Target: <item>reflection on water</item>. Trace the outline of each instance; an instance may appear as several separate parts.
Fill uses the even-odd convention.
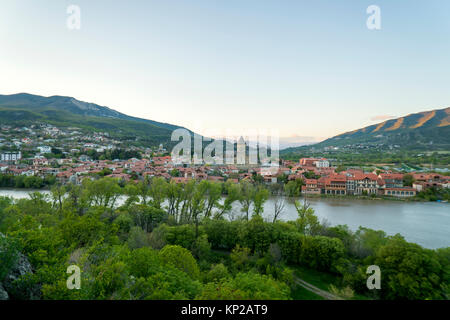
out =
[[[351,230],[357,230],[361,226],[384,231],[391,236],[399,232],[409,241],[417,243],[428,248],[450,247],[450,203],[389,201],[377,200],[367,200],[343,198],[312,198],[307,200],[314,209],[320,220],[326,220],[332,225],[347,224]],[[279,219],[286,220],[293,220],[297,219],[297,212],[292,199],[286,199],[286,206]],[[29,193],[35,190],[11,190],[0,190],[0,196],[9,196],[15,198],[27,198]],[[271,199],[265,203],[264,217],[270,221],[273,215],[274,200]],[[235,203],[231,214],[234,218],[242,215],[239,203]],[[118,200],[118,206],[124,202],[126,198],[122,197]],[[39,191],[48,194],[50,191]]]

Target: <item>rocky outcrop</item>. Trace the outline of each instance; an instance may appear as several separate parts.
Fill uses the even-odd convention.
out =
[[[18,288],[16,280],[20,279],[22,276],[33,273],[32,267],[26,256],[21,253],[17,253],[17,259],[13,267],[9,271],[0,284],[0,300],[17,299],[34,299],[36,295],[36,290],[26,290],[24,292]],[[6,237],[0,233],[0,237]]]
[[[3,287],[1,283],[0,284],[0,301],[3,300],[8,300],[9,298],[9,296],[5,289]]]

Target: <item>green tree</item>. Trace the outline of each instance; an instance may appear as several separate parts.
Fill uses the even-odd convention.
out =
[[[204,288],[202,294],[197,298],[201,300],[270,300],[290,300],[290,289],[286,284],[276,281],[271,277],[251,272],[247,273],[239,273],[234,277],[230,279],[226,279],[219,282],[212,282],[207,284]]]
[[[242,208],[241,209],[245,214],[246,212],[246,219],[249,220],[249,216],[250,208],[254,198],[255,188],[249,182],[245,181],[241,183],[241,196],[239,200]]]
[[[159,254],[163,262],[176,268],[188,274],[191,278],[195,279],[199,279],[200,271],[196,261],[192,255],[190,251],[180,246],[174,245],[166,245],[159,253]]]
[[[405,174],[403,177],[403,185],[405,186],[409,186],[411,187],[415,180],[414,179],[412,175],[410,174]]]
[[[263,213],[264,209],[264,203],[268,200],[269,196],[269,192],[266,188],[260,187],[254,192],[253,197],[253,211],[255,215],[260,215]]]
[[[437,256],[434,251],[422,248],[416,244],[409,243],[400,237],[393,237],[388,243],[377,250],[373,263],[379,266],[382,271],[382,286],[381,297],[387,299],[438,299],[443,298],[441,290],[441,281],[440,274],[442,269]]]
[[[295,201],[295,206],[298,213],[298,218],[296,222],[298,229],[301,233],[309,235],[313,235],[317,234],[321,227],[317,217],[315,214],[314,210],[305,200],[302,205],[297,201]]]
[[[221,210],[216,214],[215,218],[222,218],[225,214],[230,212],[232,208],[233,203],[239,200],[241,195],[241,189],[239,184],[235,184],[227,181],[225,184],[226,197],[225,197],[223,205],[221,206]]]

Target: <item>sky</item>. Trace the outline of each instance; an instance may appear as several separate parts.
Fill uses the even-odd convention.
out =
[[[450,106],[450,0],[417,1],[413,0],[330,1],[272,0],[153,0],[138,1],[72,0],[1,0],[0,5],[0,95],[24,92],[47,96],[62,95],[106,106],[130,115],[183,126],[202,134],[214,131],[240,133],[246,130],[276,130],[284,141],[316,141],[382,121],[386,118]],[[380,7],[381,30],[368,30],[366,23],[370,15],[365,11],[371,4]],[[80,29],[71,30],[67,26],[69,4],[80,7]]]

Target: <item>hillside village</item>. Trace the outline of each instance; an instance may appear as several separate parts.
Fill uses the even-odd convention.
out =
[[[433,173],[411,172],[412,180],[411,185],[404,185],[404,174],[385,170],[366,172],[359,168],[349,169],[337,172],[337,168],[333,166],[330,160],[323,158],[301,158],[299,162],[281,160],[280,165],[270,170],[261,166],[229,165],[199,165],[191,166],[174,164],[168,152],[161,145],[157,148],[126,147],[119,141],[109,138],[109,134],[98,132],[87,134],[78,128],[63,129],[47,124],[28,127],[14,128],[10,126],[1,126],[0,139],[1,154],[0,165],[1,176],[32,176],[50,180],[54,183],[81,183],[84,178],[94,179],[105,176],[116,178],[125,182],[142,180],[148,177],[160,177],[179,183],[185,183],[190,179],[237,183],[241,181],[262,182],[270,185],[292,181],[301,181],[301,193],[307,195],[376,195],[398,197],[413,197],[418,192],[431,188],[450,188],[450,177]],[[105,155],[115,155],[122,147],[126,155],[136,155],[123,159],[106,159]]]

